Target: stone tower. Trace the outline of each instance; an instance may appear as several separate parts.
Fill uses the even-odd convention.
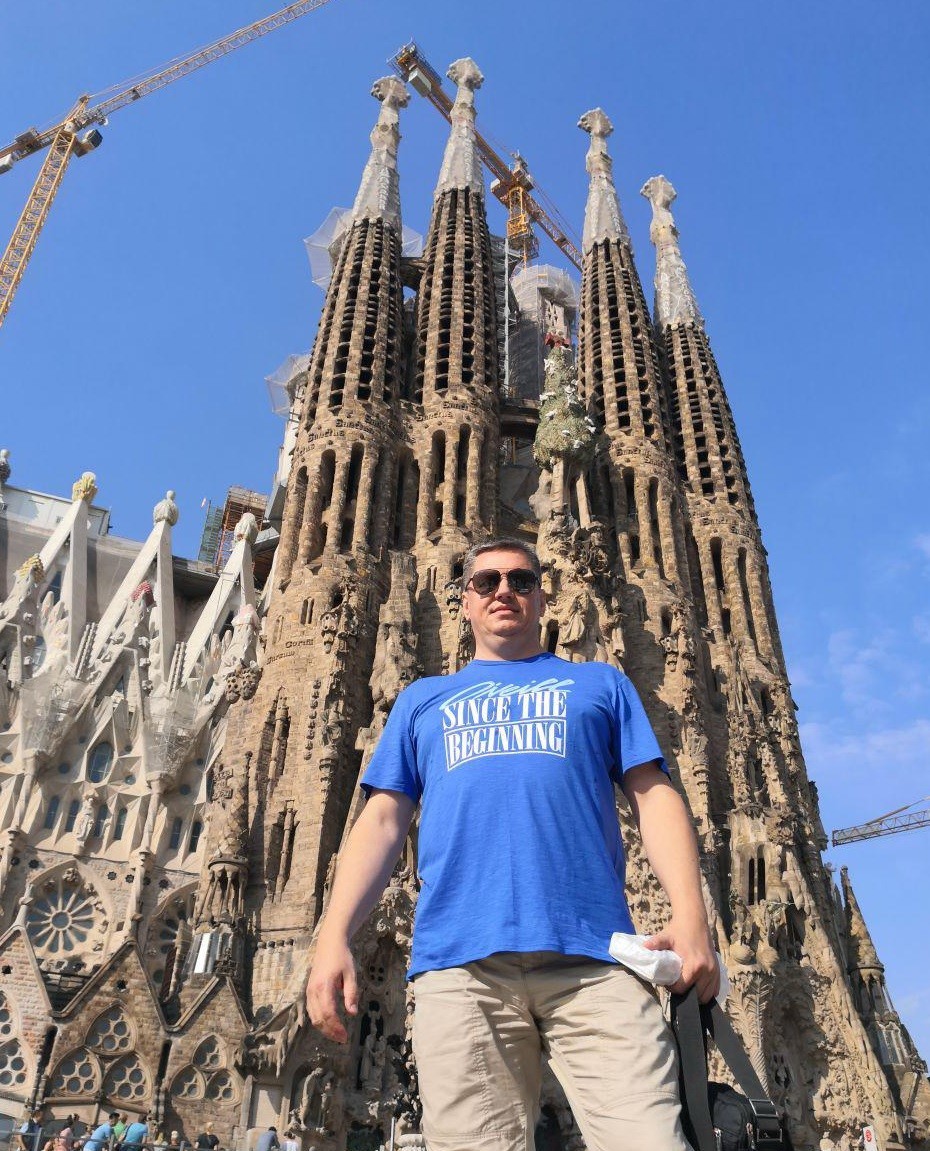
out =
[[[930,1111],[925,1066],[891,1004],[880,963],[845,871],[840,894],[821,858],[826,841],[803,760],[757,518],[732,414],[679,247],[671,184],[661,175],[646,182],[656,254],[656,305],[650,315],[613,179],[609,118],[598,108],[580,119],[589,139],[578,355],[570,345],[573,287],[525,269],[520,292],[556,292],[559,310],[541,380],[537,374],[539,333],[502,395],[500,286],[475,135],[479,68],[464,58],[448,69],[456,91],[423,257],[403,258],[397,157],[406,88],[392,77],[373,85],[380,109],[358,193],[329,249],[334,263],[314,349],[292,380],[285,500],[270,502],[266,530],[245,515],[222,572],[172,558],[173,492],[155,507],[153,532],[141,546],[109,537],[90,472],[48,517],[51,533],[28,519],[36,495],[9,486],[9,454],[0,452],[0,670],[0,1115],[38,1103],[91,1124],[103,1109],[156,1110],[160,1123],[193,1134],[211,1120],[225,1146],[247,1151],[257,1129],[274,1124],[307,1151],[372,1151],[387,1140],[417,1146],[419,1111],[404,975],[417,887],[415,827],[381,902],[356,940],[361,1009],[346,1049],[324,1042],[306,1023],[302,990],[337,856],[362,802],[356,785],[400,690],[420,675],[452,672],[470,657],[471,637],[460,614],[462,556],[501,524],[539,547],[549,601],[543,645],[571,661],[602,659],[626,670],[638,688],[699,833],[707,909],[734,988],[728,1008],[799,1149],[851,1148],[870,1121],[884,1146],[927,1145]],[[629,813],[617,795],[629,849],[630,905],[640,930],[656,928],[666,913],[663,893],[647,875]],[[545,1083],[549,1134],[575,1149],[581,1139],[557,1085]],[[256,590],[252,558],[276,548],[269,576]]]

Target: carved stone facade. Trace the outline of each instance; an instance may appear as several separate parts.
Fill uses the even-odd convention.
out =
[[[475,96],[483,78],[472,60],[458,60],[448,72],[458,88],[423,258],[403,260],[397,155],[406,89],[391,77],[372,89],[381,106],[358,196],[331,248],[334,266],[313,353],[292,390],[289,472],[266,533],[247,515],[221,574],[172,558],[173,492],[155,506],[153,532],[141,547],[111,538],[101,527],[93,474],[82,475],[52,532],[28,523],[4,453],[0,626],[0,1111],[15,1115],[34,1103],[93,1122],[102,1109],[157,1113],[161,1127],[194,1134],[210,1120],[226,1146],[251,1147],[255,1131],[273,1123],[305,1150],[372,1149],[387,1140],[418,1147],[419,1104],[404,972],[417,893],[415,829],[379,906],[357,940],[362,1005],[347,1049],[326,1043],[307,1026],[302,987],[341,844],[361,805],[357,782],[399,691],[419,675],[452,672],[469,658],[471,638],[461,612],[461,560],[471,543],[503,529],[538,544],[550,600],[542,642],[568,660],[604,659],[625,670],[639,689],[702,841],[706,905],[734,987],[729,1008],[762,1079],[787,1115],[797,1148],[856,1147],[860,1125],[874,1123],[883,1146],[927,1144],[930,1111],[925,1068],[889,1000],[884,974],[845,873],[841,895],[821,858],[826,842],[801,750],[760,535],[733,418],[678,246],[671,185],[661,176],[647,182],[657,255],[655,312],[649,313],[613,181],[608,117],[595,109],[579,122],[590,137],[577,360],[571,346],[574,293],[521,272],[519,309],[505,302],[485,215],[483,178],[475,147]],[[547,315],[555,328],[544,370],[502,383],[500,325],[518,310],[521,325]],[[630,906],[641,930],[658,927],[667,909],[618,795],[630,857]],[[582,1146],[555,1082],[546,1081],[546,1145]],[[253,587],[253,552],[269,536],[280,541],[264,588]],[[535,283],[548,292],[545,309],[526,303]]]

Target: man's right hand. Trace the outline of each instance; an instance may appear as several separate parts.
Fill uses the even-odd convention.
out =
[[[307,1007],[311,1022],[324,1036],[341,1044],[348,1043],[348,1032],[339,1014],[340,996],[344,1003],[346,1012],[351,1016],[358,1015],[358,989],[355,964],[348,942],[344,939],[329,939],[321,932],[318,942],[306,990]]]

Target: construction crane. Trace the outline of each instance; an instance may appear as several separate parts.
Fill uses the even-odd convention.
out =
[[[930,825],[930,807],[915,811],[909,810],[918,804],[930,801],[930,796],[904,806],[866,823],[838,830],[832,831],[832,843],[834,847],[850,843],[898,833]]]
[[[538,253],[538,241],[533,229],[534,224],[538,225],[579,271],[582,266],[582,255],[575,243],[569,238],[570,228],[551,203],[548,210],[538,201],[542,193],[533,196],[534,183],[523,158],[517,152],[511,167],[480,133],[476,133],[476,142],[479,154],[494,178],[490,186],[492,192],[508,210],[507,233],[509,245],[525,264]],[[443,88],[442,79],[425,58],[415,42],[409,42],[389,61],[399,77],[428,99],[451,124],[452,100]]]
[[[0,150],[0,174],[10,171],[15,163],[35,153],[48,149],[37,178],[0,263],[0,326],[5,318],[72,157],[86,155],[101,143],[103,137],[95,125],[105,126],[112,113],[326,4],[330,0],[300,0],[189,55],[175,60],[158,70],[144,75],[125,86],[118,86],[96,96],[83,95],[60,122],[45,130],[30,128],[16,137],[13,142]]]

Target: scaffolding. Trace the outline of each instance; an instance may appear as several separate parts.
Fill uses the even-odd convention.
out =
[[[245,513],[253,513],[260,527],[263,521],[267,499],[265,494],[237,486],[229,487],[223,508],[208,508],[198,560],[214,567],[219,571],[223,569],[231,554],[235,539],[235,528]]]

